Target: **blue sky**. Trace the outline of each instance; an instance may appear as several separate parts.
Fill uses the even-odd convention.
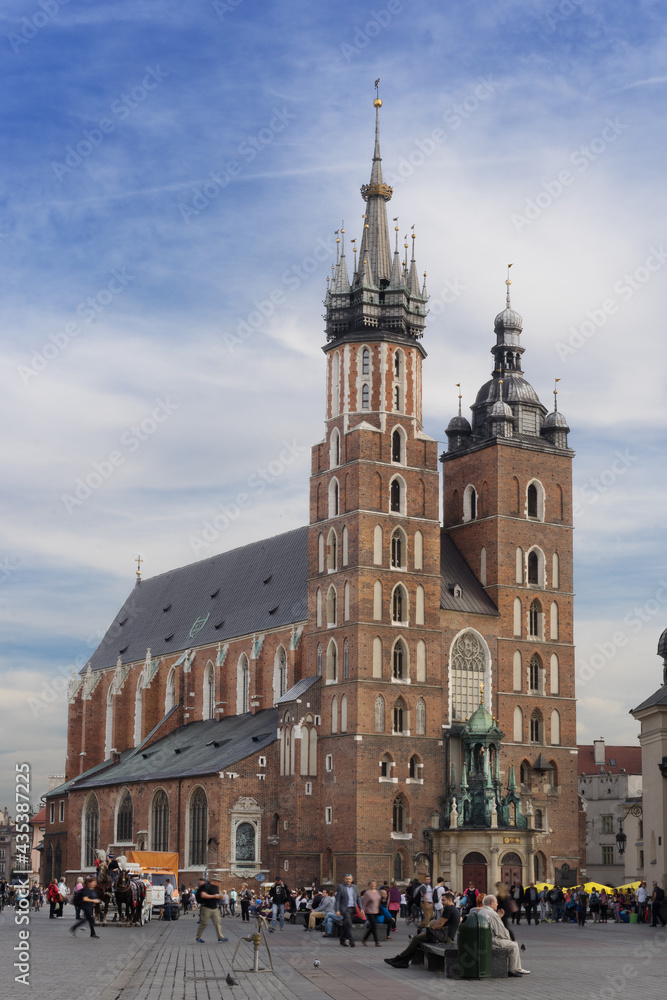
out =
[[[659,685],[656,639],[667,624],[665,545],[665,277],[665,14],[659,3],[392,0],[375,4],[248,0],[218,2],[6,0],[0,12],[2,92],[0,186],[0,390],[3,482],[0,539],[1,676],[4,712],[0,805],[10,804],[14,761],[33,762],[35,799],[46,789],[46,775],[63,771],[66,711],[63,677],[85,661],[131,587],[139,551],[146,576],[306,522],[310,446],[323,433],[322,301],[335,231],[344,217],[349,235],[361,235],[360,185],[368,179],[372,146],[374,78],[381,77],[383,169],[395,189],[390,212],[417,233],[417,255],[431,292],[424,385],[426,431],[442,441],[460,380],[467,407],[490,372],[493,317],[503,304],[505,265],[513,261],[513,305],[524,315],[525,374],[548,406],[554,378],[561,377],[559,403],[571,426],[575,463],[577,625],[580,738],[633,743],[637,729],[627,710]],[[197,539],[223,504],[233,516],[206,550]],[[270,468],[249,509],[236,514],[233,499]],[[96,472],[100,485],[76,497],[77,484]]]

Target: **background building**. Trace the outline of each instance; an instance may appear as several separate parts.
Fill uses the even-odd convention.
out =
[[[207,868],[232,881],[268,870],[296,883],[339,880],[343,872],[402,880],[434,868],[457,884],[473,876],[481,889],[503,876],[577,881],[579,862],[573,647],[571,460],[567,423],[556,407],[549,414],[523,373],[522,317],[511,307],[508,278],[505,308],[495,317],[492,374],[477,395],[471,424],[460,412],[447,426],[448,450],[442,457],[444,525],[439,520],[438,447],[422,426],[423,337],[428,296],[415,259],[415,236],[391,244],[386,207],[393,191],[382,179],[379,133],[380,100],[376,100],[376,134],[370,181],[361,188],[365,214],[362,235],[348,265],[344,228],[326,296],[325,437],[312,448],[310,525],[137,583],[84,672],[70,684],[66,781],[47,795],[46,863],[77,871],[91,869],[95,847],[178,850],[186,879]]]
[[[632,714],[641,724],[640,740],[642,757],[645,878],[649,887],[654,880],[664,888],[667,884],[667,629],[660,636],[657,651],[663,662],[662,686],[633,710]]]
[[[602,738],[590,745],[578,747],[579,793],[585,803],[586,817],[586,874],[588,879],[615,886],[646,877],[645,870],[642,807],[642,751],[640,746],[607,746]],[[625,841],[617,842],[618,833],[625,834]]]

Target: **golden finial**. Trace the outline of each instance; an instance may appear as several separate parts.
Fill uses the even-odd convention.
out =
[[[457,383],[456,386],[459,390],[458,397],[458,413],[459,417],[462,415],[461,410],[461,406],[462,406],[461,402],[462,398],[461,387],[461,383]]]
[[[556,377],[554,381],[555,383],[553,392],[554,396],[554,411],[557,411],[557,396],[558,392],[557,385],[561,379]]]
[[[376,78],[374,86],[376,90],[376,97],[373,103],[373,105],[376,109],[382,107],[382,101],[379,97],[379,92],[378,87],[379,89],[380,78]]]
[[[137,568],[136,573],[137,583],[141,582],[141,565],[143,561],[140,555],[136,558]]]

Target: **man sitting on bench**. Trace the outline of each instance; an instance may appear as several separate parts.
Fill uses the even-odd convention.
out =
[[[503,911],[498,912],[498,901],[495,895],[486,895],[483,900],[483,905],[479,912],[486,917],[491,927],[492,941],[492,948],[508,951],[509,964],[509,976],[516,977],[529,974],[529,970],[524,970],[521,966],[519,944],[511,939],[509,930],[504,925],[501,918]]]
[[[453,894],[448,892],[442,896],[443,908],[441,917],[430,922],[424,931],[413,937],[405,950],[393,958],[383,960],[394,968],[408,968],[412,957],[422,943],[437,944],[453,943],[458,929],[460,918],[460,912],[453,902]]]

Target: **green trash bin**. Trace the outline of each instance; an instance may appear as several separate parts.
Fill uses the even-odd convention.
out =
[[[474,908],[458,929],[458,962],[461,970],[460,974],[462,979],[474,979],[491,978],[492,971],[492,937],[490,925],[486,917]]]

